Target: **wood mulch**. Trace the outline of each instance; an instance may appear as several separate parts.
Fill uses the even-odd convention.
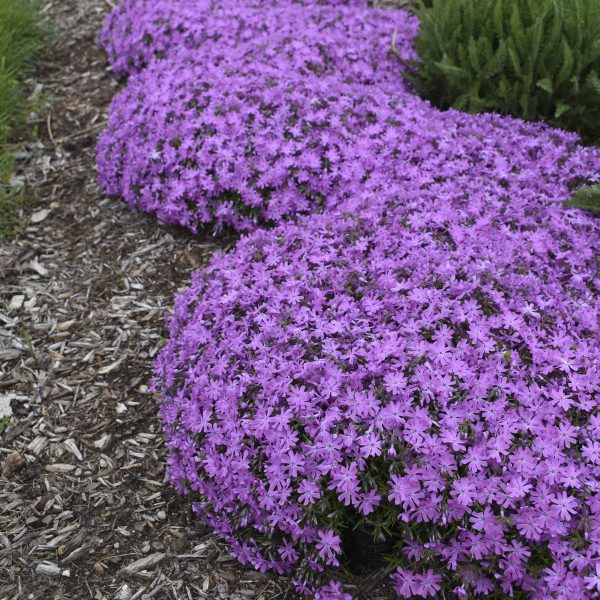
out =
[[[225,248],[233,240],[194,235],[158,224],[153,218],[129,210],[123,203],[104,197],[95,183],[94,146],[106,119],[107,107],[118,86],[95,39],[113,0],[45,0],[42,8],[57,31],[31,89],[44,98],[44,109],[31,121],[39,136],[22,151],[20,176],[27,185],[30,202],[27,225],[18,240],[0,243],[0,599],[197,599],[274,600],[294,597],[288,580],[242,568],[227,554],[227,548],[190,515],[188,504],[164,480],[165,455],[157,413],[158,400],[149,392],[152,360],[162,344],[164,317],[176,291],[186,285],[191,269],[204,264],[213,251]],[[357,579],[357,598],[385,600],[389,591],[375,592],[381,573]]]

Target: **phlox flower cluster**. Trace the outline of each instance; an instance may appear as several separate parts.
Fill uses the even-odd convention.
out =
[[[195,229],[200,225],[232,226],[241,232],[297,214],[320,210],[332,189],[339,188],[342,170],[356,159],[348,137],[372,125],[371,106],[378,108],[387,85],[403,88],[395,59],[387,52],[394,29],[400,33],[398,45],[408,54],[416,26],[415,19],[403,12],[391,13],[381,10],[291,4],[267,10],[251,8],[224,11],[198,21],[203,33],[209,22],[218,31],[230,32],[226,38],[212,36],[197,47],[176,47],[162,60],[156,60],[132,78],[111,105],[109,123],[98,145],[98,168],[100,183],[109,194],[124,198],[133,207],[156,214],[161,221]],[[112,36],[116,25],[108,24]],[[391,117],[389,109],[380,119]]]
[[[393,582],[400,597],[433,597],[440,586],[470,595],[527,591],[531,598],[567,597],[592,598],[598,593],[595,571],[600,563],[600,416],[598,408],[597,278],[590,241],[598,241],[598,227],[592,220],[543,202],[524,207],[458,199],[425,198],[408,194],[375,202],[357,213],[327,212],[244,237],[230,254],[216,256],[208,267],[193,274],[191,287],[177,298],[168,343],[156,363],[157,384],[164,398],[161,410],[169,451],[169,474],[178,491],[194,498],[196,511],[229,543],[238,559],[259,569],[296,574],[299,591],[315,594],[310,572],[331,574],[339,565],[342,539],[348,528],[358,524],[389,528],[403,544]]]
[[[238,43],[267,35],[277,34],[282,28],[295,37],[302,34],[300,23],[304,26],[313,18],[324,17],[329,9],[329,16],[339,19],[340,13],[331,12],[331,8],[349,6],[358,11],[357,17],[365,17],[366,0],[218,0],[129,0],[122,3],[109,14],[104,28],[100,34],[100,42],[106,51],[114,71],[119,76],[126,76],[169,54],[182,48],[197,49],[207,42],[219,42],[230,47]],[[373,28],[373,15],[364,22],[365,32],[361,39],[355,39],[355,54],[365,51],[371,54],[378,37],[373,35],[370,46],[366,36],[368,31]],[[323,6],[326,12],[314,10]],[[380,13],[382,19],[386,13]]]
[[[402,11],[387,13],[353,3],[280,1],[262,12],[253,2],[127,1],[114,12],[102,36],[116,71],[130,76],[126,87],[113,103],[109,125],[97,149],[101,182],[108,191],[166,221],[195,229],[201,224],[228,225],[247,232],[230,253],[215,255],[207,267],[193,273],[190,288],[176,297],[167,343],[155,363],[155,386],[163,398],[161,412],[169,454],[168,475],[178,491],[189,496],[197,513],[226,541],[240,562],[292,576],[298,591],[319,600],[350,600],[339,573],[345,540],[354,526],[397,541],[392,585],[401,598],[465,598],[524,594],[534,600],[599,598],[600,592],[600,469],[598,220],[562,204],[572,189],[599,175],[600,150],[580,147],[576,135],[506,117],[438,111],[406,90],[386,48],[395,29],[399,49],[408,56],[416,22]]]
[[[202,224],[229,225],[241,231],[253,230],[260,223],[281,221],[285,217],[321,209],[328,198],[337,197],[347,168],[356,168],[352,134],[368,125],[365,109],[374,102],[372,93],[363,86],[344,84],[332,76],[304,78],[281,76],[276,79],[269,73],[258,71],[232,72],[224,78],[221,65],[211,69],[199,63],[190,64],[167,60],[169,76],[160,79],[156,76],[166,64],[155,65],[130,82],[113,104],[110,121],[98,146],[98,164],[101,184],[108,193],[124,198],[131,206],[155,214],[162,222],[183,225],[193,230]]]

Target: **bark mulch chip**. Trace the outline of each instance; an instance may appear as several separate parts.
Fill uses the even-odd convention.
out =
[[[129,210],[123,203],[103,197],[95,182],[94,146],[106,119],[107,106],[118,87],[95,40],[103,18],[114,2],[107,0],[46,0],[41,6],[58,32],[32,85],[45,101],[35,123],[39,139],[25,146],[19,176],[25,181],[30,199],[29,221],[18,240],[0,243],[0,599],[197,599],[275,600],[294,597],[289,580],[243,568],[227,554],[227,548],[190,515],[188,503],[176,495],[164,479],[165,455],[157,413],[158,399],[149,392],[152,360],[163,342],[163,320],[176,291],[186,285],[191,270],[207,261],[211,253],[232,243],[232,239],[196,235],[159,225],[154,219]],[[357,597],[384,600],[390,592],[374,590],[382,579],[380,571],[356,581]]]

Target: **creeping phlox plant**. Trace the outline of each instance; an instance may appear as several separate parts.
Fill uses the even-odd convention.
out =
[[[432,193],[456,193],[481,195],[482,185],[510,197],[523,193],[566,194],[564,188],[556,189],[559,173],[569,173],[560,164],[577,147],[575,138],[538,125],[489,115],[467,117],[457,111],[440,112],[406,92],[392,94],[373,85],[341,83],[333,73],[318,76],[307,70],[302,78],[277,73],[278,67],[248,60],[243,70],[231,69],[225,59],[212,67],[208,61],[197,60],[198,50],[191,59],[187,53],[155,64],[133,78],[113,103],[109,124],[98,146],[98,165],[101,184],[109,193],[122,197],[134,207],[156,214],[163,222],[180,224],[195,230],[199,224],[230,225],[241,231],[301,213],[334,208],[347,198],[370,200],[366,196],[402,182],[418,181]],[[288,58],[299,66],[318,63],[310,48],[297,44]],[[583,161],[594,152],[581,150],[569,161]],[[580,179],[594,172],[589,166]]]
[[[117,75],[124,76],[141,69],[157,59],[166,57],[182,48],[197,49],[207,42],[219,42],[230,51],[235,51],[235,44],[285,33],[291,39],[310,38],[314,44],[331,49],[338,47],[357,60],[370,59],[376,67],[379,62],[389,63],[385,59],[395,25],[400,28],[400,40],[407,25],[411,23],[412,37],[416,34],[416,21],[406,13],[391,14],[387,11],[366,8],[366,0],[303,0],[299,1],[287,0],[219,0],[191,0],[184,2],[177,0],[131,0],[123,3],[110,14],[99,38]],[[391,75],[395,65],[391,63],[388,70]]]
[[[358,211],[317,215],[243,238],[231,254],[215,256],[208,268],[194,273],[190,289],[177,298],[168,343],[156,363],[157,384],[165,399],[161,409],[170,453],[169,475],[177,490],[194,498],[196,511],[232,546],[235,556],[259,569],[295,574],[298,590],[324,598],[346,598],[333,574],[341,562],[341,542],[349,528],[364,525],[398,542],[393,582],[400,597],[433,597],[442,587],[460,597],[525,591],[533,598],[565,597],[590,598],[600,591],[600,500],[600,415],[598,411],[597,277],[591,245],[600,241],[597,223],[591,218],[534,197],[523,203],[493,197],[429,198],[407,191]],[[318,579],[333,579],[323,591]]]
[[[127,86],[113,104],[110,122],[98,146],[98,164],[101,183],[107,192],[123,197],[131,206],[156,214],[161,221],[183,225],[193,230],[201,223],[227,224],[241,231],[254,228],[260,222],[281,220],[284,216],[320,209],[340,178],[340,168],[355,157],[350,143],[353,121],[365,121],[360,109],[366,99],[359,96],[355,99],[337,79],[332,77],[297,79],[249,71],[230,75],[224,80],[219,66],[211,72],[202,64],[187,65],[168,61],[168,76],[156,79],[158,68],[149,68]]]
[[[200,223],[229,224],[242,231],[304,212],[325,211],[243,236],[231,253],[215,255],[207,268],[194,272],[190,289],[177,297],[168,342],[155,363],[155,386],[164,399],[161,408],[169,452],[168,475],[178,491],[189,496],[197,513],[226,541],[239,561],[292,576],[298,591],[319,600],[348,600],[340,573],[349,560],[341,549],[357,527],[390,544],[390,579],[400,598],[481,596],[590,599],[600,595],[600,442],[597,248],[600,244],[600,224],[590,216],[562,205],[572,190],[598,176],[600,150],[580,147],[576,135],[512,118],[437,110],[405,89],[386,49],[394,29],[398,51],[409,54],[415,23],[407,14],[283,1],[261,12],[250,2],[146,2],[131,0],[115,12],[103,35],[116,70],[131,77],[112,105],[109,125],[97,149],[103,187],[163,220],[196,229]]]
[[[391,29],[390,19],[379,11],[313,8],[294,5],[269,11],[268,27],[263,27],[264,11],[236,11],[251,23],[252,36],[239,36],[237,42],[209,39],[196,49],[183,49],[135,74],[111,106],[109,124],[98,145],[98,167],[100,183],[109,194],[123,197],[130,205],[155,214],[164,222],[175,223],[194,229],[200,224],[228,225],[246,231],[267,220],[276,222],[295,213],[317,210],[338,182],[346,164],[356,159],[348,137],[371,126],[371,110],[380,110],[385,82],[393,76],[395,89],[402,86],[394,59],[387,55]],[[401,13],[395,20],[407,50],[415,28],[414,20]],[[371,48],[374,30],[382,43]]]

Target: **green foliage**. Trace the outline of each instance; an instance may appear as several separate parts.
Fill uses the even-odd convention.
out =
[[[21,82],[30,67],[33,57],[43,44],[44,30],[41,26],[36,4],[31,0],[0,0],[0,236],[12,232],[18,223],[16,208],[22,196],[19,191],[11,188],[10,181],[13,167],[12,144],[16,129],[23,123],[26,112],[26,106],[21,93]]]
[[[4,181],[0,180],[0,240],[4,237],[12,237],[16,235],[23,229],[24,221],[20,216],[21,211],[25,205],[25,196],[23,188],[15,188],[11,186],[8,176],[9,171],[6,171],[3,176],[7,178]],[[0,158],[5,153],[0,149]]]
[[[593,213],[600,215],[600,184],[594,184],[580,189],[564,204],[590,211]]]
[[[490,111],[515,115],[528,120],[545,120],[559,127],[577,131],[587,143],[600,143],[600,0],[426,0],[420,0],[417,11],[422,25],[415,46],[419,59],[417,71],[405,74],[422,96],[441,108],[453,107],[470,112]]]

